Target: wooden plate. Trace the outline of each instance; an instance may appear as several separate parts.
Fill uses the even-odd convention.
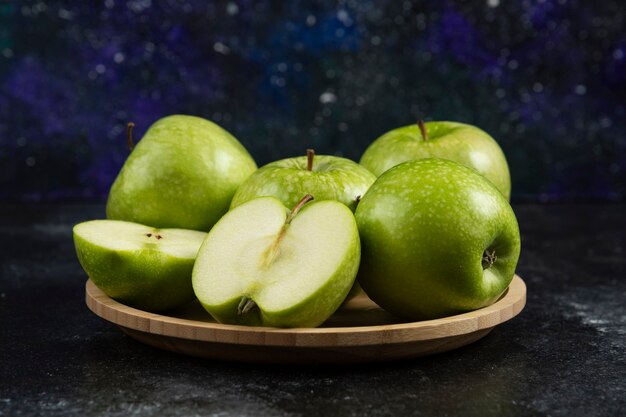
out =
[[[418,357],[448,351],[472,343],[489,333],[495,326],[512,318],[521,312],[526,303],[526,287],[524,281],[516,275],[504,295],[495,303],[490,306],[467,313],[434,320],[415,322],[404,322],[383,310],[363,294],[344,304],[322,327],[286,329],[218,324],[205,312],[197,301],[165,316],[135,309],[119,303],[105,295],[89,279],[86,284],[86,305],[97,315],[117,325],[131,337],[143,343],[166,350],[206,358],[262,363],[348,363],[382,361]]]

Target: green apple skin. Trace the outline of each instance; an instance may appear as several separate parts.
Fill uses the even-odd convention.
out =
[[[454,122],[443,121],[433,122],[424,123],[428,138],[425,141],[417,124],[398,128],[385,134],[373,142],[366,150],[362,156],[360,163],[377,176],[397,165],[406,161],[430,158],[438,158],[451,160],[467,167],[474,169],[491,181],[502,193],[506,198],[510,200],[511,184],[510,173],[504,153],[496,141],[488,134],[475,126]]]
[[[336,156],[316,155],[313,160],[313,171],[307,171],[307,156],[284,159],[267,164],[255,172],[240,186],[231,202],[231,209],[236,207],[254,198],[264,196],[272,196],[278,198],[286,207],[293,207],[306,194],[314,195],[315,201],[330,200],[339,201],[347,206],[354,212],[356,205],[356,198],[363,195],[376,178],[373,174],[363,167],[351,160]]]
[[[111,188],[106,208],[107,218],[135,222],[161,228],[178,228],[208,231],[227,210],[237,187],[258,167],[244,147],[228,132],[212,122],[198,117],[183,115],[172,115],[159,120],[152,125],[131,153]]]
[[[195,298],[191,282],[191,275],[197,252],[207,233],[189,230],[169,229],[155,229],[147,226],[126,222],[110,220],[94,220],[74,225],[73,235],[76,252],[81,265],[94,284],[108,296],[128,306],[147,311],[159,311],[168,310],[189,302]],[[134,229],[137,243],[116,248],[105,246],[88,238],[84,230],[99,224],[113,232],[121,222]],[[172,232],[176,234],[182,233],[188,236],[188,247],[184,252],[177,248],[169,254],[159,249],[161,244],[146,237],[144,242],[140,241],[147,232],[156,235],[160,232],[167,240]]]
[[[289,244],[289,233],[297,233],[295,244],[285,252],[287,256],[312,239],[315,233],[297,234],[302,230],[298,227],[306,222],[313,226],[322,222],[331,222],[342,227],[347,243],[339,253],[331,253],[341,259],[333,268],[333,273],[323,277],[323,283],[308,295],[297,292],[279,291],[285,297],[297,297],[301,299],[285,308],[272,308],[272,300],[258,295],[268,283],[259,282],[251,286],[256,289],[249,293],[251,299],[256,302],[258,307],[245,314],[238,314],[238,306],[245,291],[242,286],[220,302],[208,302],[202,293],[213,294],[210,288],[203,289],[209,274],[215,274],[215,254],[210,253],[226,246],[220,242],[225,237],[232,241],[243,240],[242,235],[252,229],[250,225],[261,224],[269,230],[280,230],[289,211],[279,200],[273,197],[260,197],[243,204],[228,212],[209,233],[200,249],[193,273],[193,285],[197,297],[205,309],[220,323],[242,325],[290,328],[299,327],[316,327],[321,324],[337,310],[346,298],[355,281],[360,262],[360,238],[353,214],[346,206],[335,201],[312,202],[305,205],[295,217],[288,229],[283,244]],[[328,240],[319,246],[320,250],[309,251],[311,257],[320,256],[320,251],[333,244],[332,232],[337,230],[323,225],[327,229],[323,236]],[[306,274],[300,253],[294,264],[296,271]],[[246,257],[254,256],[254,250],[246,243],[247,250],[240,253]],[[236,263],[242,266],[251,260],[237,259]],[[314,275],[319,269],[314,266],[307,271]],[[265,230],[257,233],[264,238],[268,236]],[[317,220],[313,219],[316,211],[322,213]],[[217,259],[233,259],[218,254]],[[320,258],[319,262],[308,260],[318,265],[324,260]],[[293,279],[299,272],[290,275]],[[243,271],[239,276],[247,275]]]
[[[507,288],[513,278],[520,251],[520,236],[517,220],[509,203],[493,184],[474,171],[451,161],[440,159],[425,159],[401,164],[382,174],[359,203],[355,214],[361,237],[363,259],[357,279],[369,297],[385,309],[408,320],[422,320],[439,318],[481,308],[495,302]],[[494,251],[497,259],[483,271],[482,259],[486,250]]]

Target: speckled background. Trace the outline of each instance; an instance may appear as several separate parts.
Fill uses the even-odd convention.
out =
[[[558,200],[623,199],[626,191],[626,6],[621,0],[469,1],[233,1],[225,2],[144,0],[88,2],[77,1],[0,1],[0,201],[103,200],[126,155],[124,123],[134,120],[138,138],[157,118],[174,113],[189,113],[212,119],[235,134],[261,165],[275,159],[303,153],[305,147],[315,147],[319,153],[337,154],[358,159],[366,146],[380,134],[421,117],[428,120],[449,119],[476,124],[494,135],[504,149],[512,169],[514,200]]]

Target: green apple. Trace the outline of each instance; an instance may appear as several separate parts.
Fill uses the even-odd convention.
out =
[[[107,218],[130,221],[162,228],[182,228],[208,231],[228,209],[231,199],[239,185],[256,169],[256,164],[242,145],[228,132],[210,121],[197,117],[182,115],[173,115],[161,119],[152,125],[143,138],[132,151],[111,189],[107,205]]]
[[[360,261],[359,234],[353,214],[344,204],[330,200],[307,203],[313,196],[307,195],[290,211],[275,197],[256,198],[228,212],[209,233],[200,250],[193,271],[193,286],[196,296],[207,311],[220,323],[284,327],[316,327],[325,321],[343,302],[354,282]]]
[[[386,310],[410,320],[432,319],[456,314],[484,307],[496,301],[506,289],[513,278],[520,251],[520,236],[517,220],[509,203],[493,184],[474,171],[451,161],[440,159],[425,159],[401,164],[383,173],[360,201],[355,214],[361,236],[362,258],[358,279],[368,296]]]
[[[203,232],[180,229],[159,229],[135,223],[115,220],[94,220],[77,224],[73,229],[75,247],[80,264],[97,287],[110,297],[122,303],[142,310],[153,311],[165,310],[178,306],[195,298],[191,283],[191,274],[194,262],[200,246],[207,234]]]
[[[428,158],[439,158],[451,160],[467,167],[474,169],[491,181],[502,193],[508,199],[510,198],[511,184],[509,169],[505,156],[498,144],[490,135],[475,126],[453,122],[429,122],[425,123],[418,121],[417,125],[410,125],[393,130],[385,134],[372,143],[363,154],[360,163],[373,173],[378,176],[392,167],[407,161]]]
[[[231,203],[231,209],[254,198],[262,196],[275,196],[288,207],[293,207],[304,194],[312,194],[317,201],[326,200],[336,200],[348,206],[353,212],[356,208],[357,198],[365,194],[370,185],[375,181],[376,177],[366,169],[351,160],[335,156],[315,156],[313,150],[308,149],[306,156],[285,159],[273,162],[264,166],[250,176],[239,188],[235,194]]]

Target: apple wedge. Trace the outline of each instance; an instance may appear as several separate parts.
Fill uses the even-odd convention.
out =
[[[341,304],[353,285],[360,261],[360,244],[357,226],[351,210],[343,204],[332,200],[309,202],[313,197],[308,194],[290,211],[275,197],[260,197],[240,205],[226,214],[209,233],[199,252],[193,271],[192,283],[196,295],[205,309],[220,323],[280,327],[315,327],[323,323]]]
[[[203,232],[181,229],[157,229],[136,223],[113,220],[94,220],[78,224],[73,229],[75,247],[80,264],[97,287],[110,297],[122,303],[142,310],[153,311],[167,310],[192,300],[194,295],[191,283],[191,273],[198,250],[207,234]]]

